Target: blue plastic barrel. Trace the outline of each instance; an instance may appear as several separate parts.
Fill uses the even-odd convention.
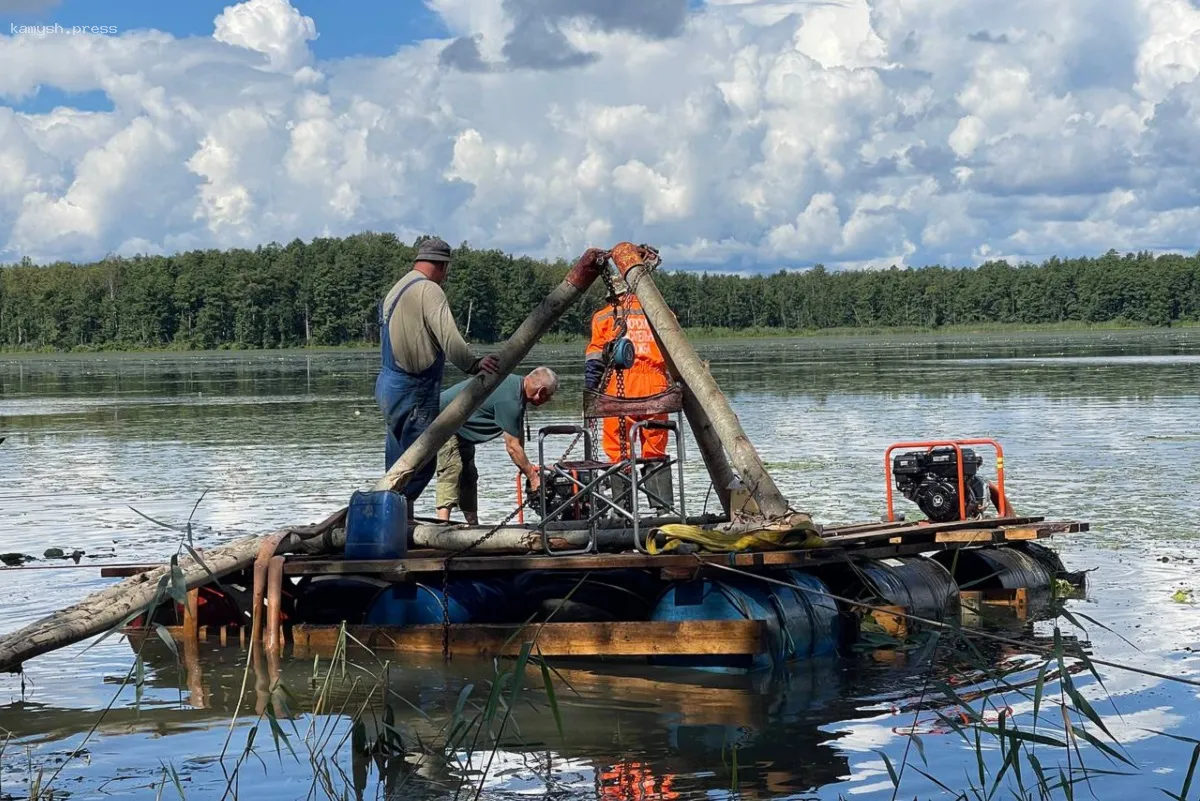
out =
[[[404,496],[394,491],[355,492],[352,496],[347,511],[345,558],[350,560],[365,559],[388,559],[403,558],[407,550],[407,502]]]
[[[829,589],[816,577],[798,571],[786,571],[775,578],[805,588],[810,592],[751,579],[717,580],[707,579],[673,583],[661,597],[650,617],[657,621],[710,620],[759,620],[766,621],[771,651],[754,656],[672,657],[655,660],[662,664],[682,665],[723,672],[765,669],[795,660],[831,654],[836,650],[840,624],[836,603],[825,595]]]
[[[430,625],[444,623],[444,607],[443,594],[440,587],[413,582],[393,585],[379,593],[367,611],[365,621],[369,625]],[[454,579],[447,586],[449,623],[493,622],[503,617],[510,601],[503,582],[492,580]]]
[[[828,586],[816,576],[797,570],[787,570],[780,579],[803,589],[793,589],[771,584],[771,591],[783,606],[785,628],[792,640],[790,659],[796,659],[824,656],[835,653],[840,634],[841,619],[836,601],[831,598]]]

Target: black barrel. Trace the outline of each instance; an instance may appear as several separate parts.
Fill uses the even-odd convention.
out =
[[[1050,567],[1024,550],[1014,547],[989,548],[985,547],[939,552],[933,558],[948,569],[962,591],[1026,588],[1036,593],[1049,592],[1054,575]]]
[[[325,575],[312,577],[304,577],[297,585],[297,599],[295,607],[295,622],[319,625],[337,625],[344,621],[349,625],[362,624],[367,609],[377,596],[391,585],[387,582],[371,576],[355,575]]]
[[[910,615],[941,621],[956,616],[959,610],[959,590],[947,569],[937,562],[922,556],[914,556],[859,562],[858,569],[862,582],[880,599],[890,605],[903,606]]]

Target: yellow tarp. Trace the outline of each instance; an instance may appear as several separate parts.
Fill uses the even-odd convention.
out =
[[[692,543],[709,552],[730,552],[813,548],[825,546],[826,542],[810,528],[778,529],[764,528],[747,532],[734,533],[708,529],[693,525],[675,524],[666,524],[656,528],[666,539],[665,545],[658,546],[659,535],[648,537],[647,549],[651,554],[666,553],[676,550],[684,543]]]

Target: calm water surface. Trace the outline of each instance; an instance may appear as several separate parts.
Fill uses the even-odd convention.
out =
[[[248,669],[240,649],[208,646],[186,670],[163,645],[148,644],[142,692],[119,687],[134,663],[132,644],[116,636],[32,660],[24,677],[0,676],[0,799],[27,798],[39,771],[74,798],[222,798],[317,798],[448,797],[457,776],[470,775],[488,797],[687,799],[730,796],[805,798],[892,798],[885,758],[898,766],[910,750],[899,798],[949,797],[913,766],[958,789],[978,781],[976,749],[954,733],[939,733],[935,712],[910,709],[928,685],[920,653],[801,667],[785,678],[696,677],[685,672],[568,670],[558,694],[566,737],[561,737],[541,693],[530,690],[481,780],[489,752],[452,760],[413,756],[442,735],[466,684],[485,695],[492,665],[403,659],[388,670],[386,687],[370,685],[379,665],[347,666],[350,678],[335,683],[333,714],[311,715],[313,664],[308,658]],[[1089,597],[1067,607],[1103,623],[1084,633],[1094,655],[1172,675],[1200,678],[1200,611],[1171,597],[1194,586],[1200,521],[1200,331],[942,338],[758,340],[699,346],[787,497],[825,523],[873,519],[883,512],[882,452],[894,440],[990,436],[1004,443],[1011,499],[1018,511],[1091,522],[1091,533],[1057,538],[1053,544],[1071,569],[1091,569]],[[20,356],[0,364],[0,552],[86,551],[79,568],[48,560],[0,572],[0,632],[8,632],[112,582],[98,577],[98,564],[162,559],[177,549],[177,535],[154,526],[132,510],[175,524],[194,514],[199,545],[322,518],[376,479],[383,466],[382,429],[372,396],[376,356],[368,353]],[[1076,679],[1135,766],[1112,762],[1081,741],[1086,764],[1129,775],[1099,775],[1076,792],[1102,798],[1145,798],[1182,787],[1194,746],[1152,732],[1200,738],[1197,688],[1106,667],[1100,671],[1108,694],[1085,672]],[[409,757],[377,761],[354,755],[348,715],[370,688],[393,699]],[[530,418],[536,426],[573,420],[582,385],[580,346],[536,350],[524,367],[549,363],[565,378],[559,398]],[[228,778],[265,703],[261,690],[277,676],[291,689],[295,720],[281,722],[297,757],[262,724],[253,754],[232,783]],[[514,473],[500,443],[480,448],[482,518],[498,519],[511,511]],[[703,507],[708,483],[694,450],[687,466],[690,509]],[[351,738],[314,777],[307,744],[335,744]],[[1011,692],[995,697],[1021,720],[1032,712],[1030,699]],[[915,721],[923,732],[924,763],[899,731]],[[1004,757],[984,744],[985,768],[995,774]],[[1059,749],[1044,754],[1047,770],[1066,764]],[[990,650],[989,659],[1019,659],[1019,652]]]

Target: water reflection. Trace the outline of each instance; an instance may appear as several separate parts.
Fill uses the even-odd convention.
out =
[[[826,522],[872,519],[882,511],[882,451],[890,442],[934,436],[991,436],[1005,444],[1010,493],[1018,511],[1089,520],[1093,533],[1054,541],[1070,569],[1091,569],[1092,598],[1071,605],[1115,630],[1091,629],[1095,653],[1176,675],[1199,670],[1200,622],[1192,606],[1171,601],[1175,589],[1194,588],[1200,513],[1189,488],[1200,484],[1200,330],[1156,333],[913,338],[898,342],[824,339],[704,343],[699,347],[791,501]],[[199,495],[197,545],[321,518],[375,479],[382,466],[381,428],[372,397],[374,353],[115,355],[5,358],[0,364],[0,551],[86,550],[79,569],[0,571],[0,631],[8,631],[110,583],[97,576],[97,563],[160,559],[177,548],[176,534],[155,528],[128,507],[174,523],[186,519]],[[893,789],[877,748],[899,763],[906,745],[897,728],[937,720],[910,707],[925,685],[918,655],[892,652],[770,680],[560,667],[578,692],[560,691],[566,739],[559,736],[544,694],[531,689],[487,775],[489,795],[540,794],[563,798],[688,798],[728,794],[736,764],[741,793],[795,798],[890,797]],[[313,656],[245,667],[242,652],[203,644],[176,657],[153,641],[140,710],[127,687],[88,743],[86,759],[70,761],[59,781],[77,798],[154,797],[165,763],[181,770],[188,798],[220,798],[228,780],[216,758],[228,744],[227,770],[245,745],[256,709],[274,711],[297,747],[301,769],[263,723],[252,765],[239,775],[241,797],[297,799],[313,789],[304,733],[352,741],[351,714],[312,715]],[[26,795],[31,764],[57,767],[98,719],[131,666],[130,646],[113,638],[89,649],[81,645],[31,661],[24,694],[18,677],[0,675],[0,729],[13,732],[0,760],[0,794]],[[492,667],[404,660],[387,677],[408,756],[343,752],[325,766],[340,788],[442,796],[478,759],[420,760],[453,715],[459,692],[472,681],[485,694]],[[1112,729],[1128,737],[1142,774],[1105,780],[1120,797],[1137,797],[1152,770],[1177,791],[1191,747],[1138,733],[1150,727],[1186,735],[1198,708],[1193,691],[1143,676],[1106,670],[1105,686],[1118,697],[1120,717],[1088,675],[1078,679]],[[535,427],[574,418],[581,389],[580,347],[540,347],[526,364],[549,363],[563,374],[563,392],[530,420]],[[499,520],[512,509],[513,471],[501,447],[480,447],[481,517]],[[976,762],[956,735],[932,732],[924,740],[931,772],[959,777]],[[685,465],[690,508],[701,508],[708,485],[698,458]],[[938,788],[909,773],[901,796],[935,797]],[[292,692],[281,717],[270,689],[276,677]],[[996,702],[1028,716],[1029,701],[1011,693]],[[346,702],[349,684],[368,675],[347,666]],[[240,722],[229,725],[246,682]]]
[[[375,798],[378,784],[386,798],[449,797],[463,782],[501,793],[547,792],[578,799],[696,798],[724,785],[749,798],[809,792],[847,778],[852,772],[848,758],[824,727],[878,717],[881,710],[910,711],[926,705],[912,697],[931,653],[874,652],[856,660],[822,660],[775,675],[712,675],[679,669],[555,664],[556,701],[566,736],[560,736],[538,666],[526,670],[524,699],[495,749],[486,734],[477,740],[470,734],[445,750],[459,707],[468,720],[485,700],[496,669],[487,662],[431,659],[386,665],[358,650],[346,665],[266,655],[248,661],[243,648],[202,643],[196,653],[180,649],[179,658],[154,638],[131,645],[147,662],[140,709],[125,703],[107,713],[97,728],[98,739],[206,737],[191,746],[163,744],[158,750],[170,754],[193,753],[183,774],[191,787],[214,791],[225,783],[238,755],[228,756],[224,772],[204,750],[240,707],[239,733],[258,718],[261,756],[271,752],[269,717],[279,720],[298,758],[288,760],[285,744],[283,772],[272,771],[270,782],[340,781],[321,766],[341,758],[356,798]],[[73,740],[89,730],[96,716],[77,709],[19,702],[0,709],[18,748]],[[259,786],[257,772],[249,771],[239,780],[244,791]],[[349,743],[338,755],[332,747],[345,740]],[[271,797],[291,797],[275,788]]]

